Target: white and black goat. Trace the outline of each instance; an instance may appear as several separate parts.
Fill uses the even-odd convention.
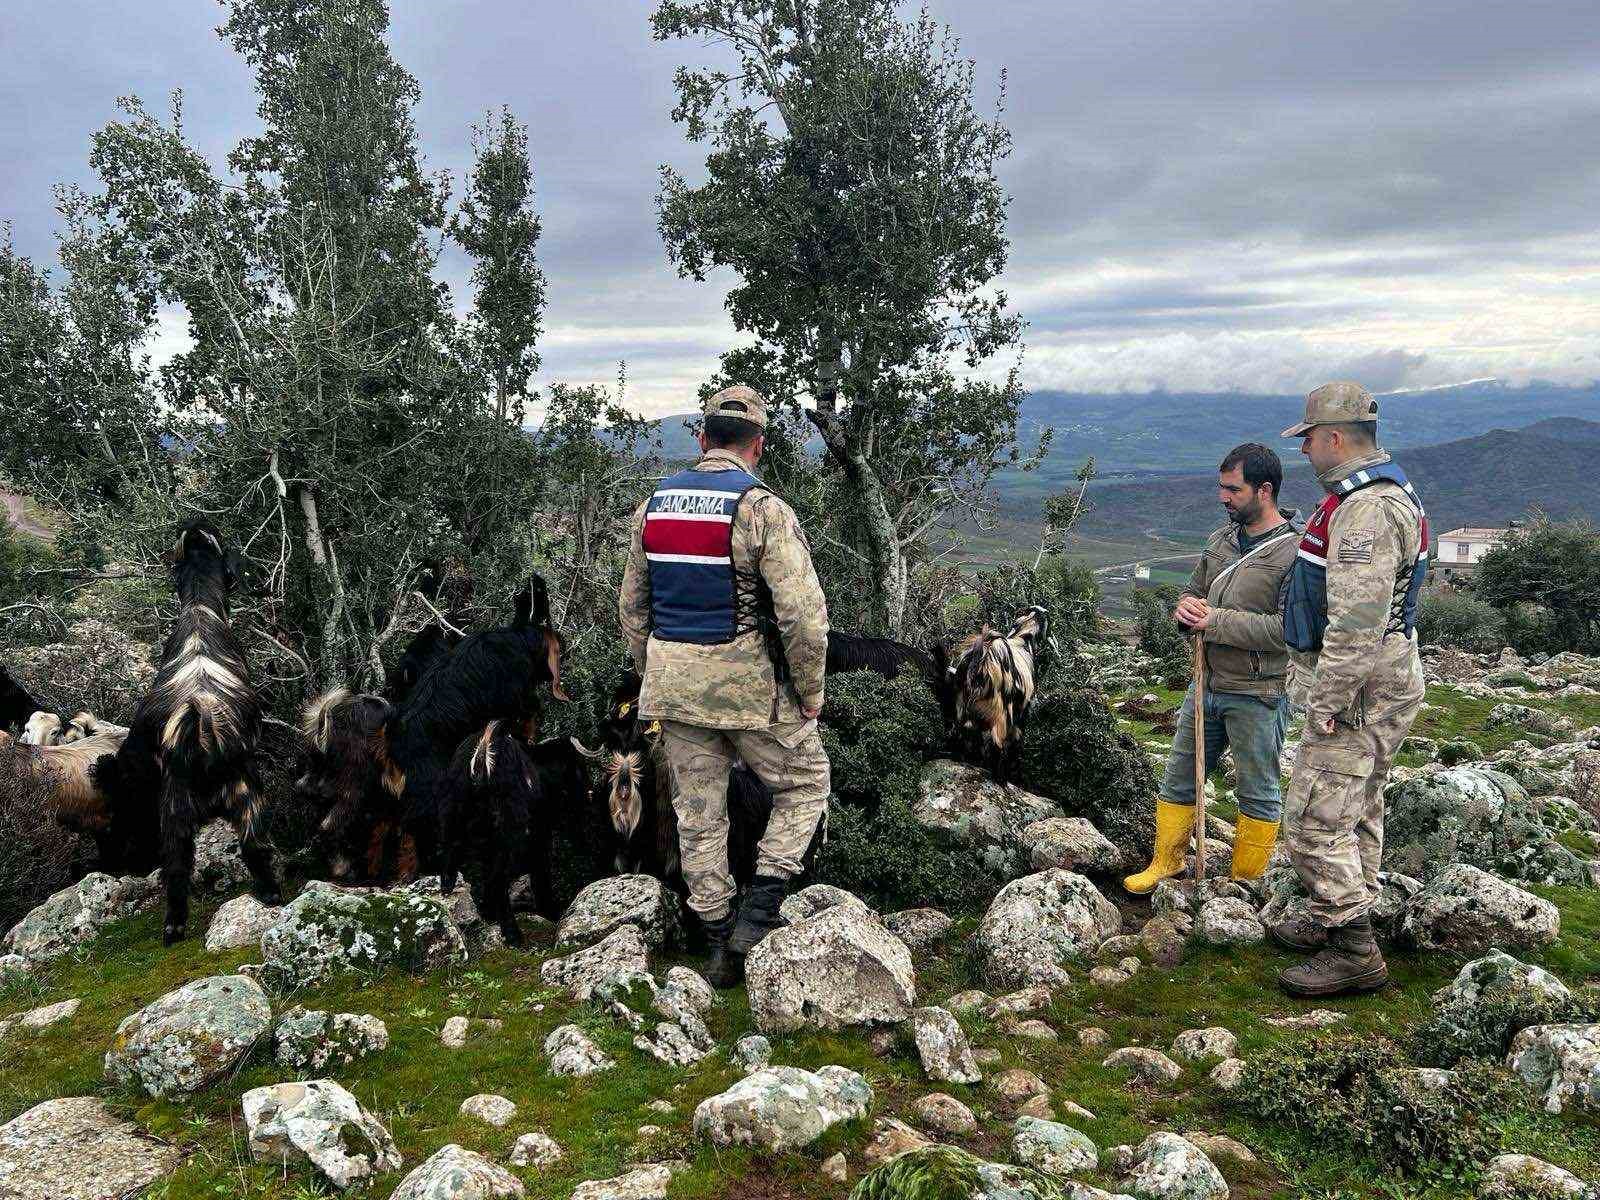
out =
[[[949,673],[953,690],[955,715],[953,737],[958,752],[973,764],[988,769],[999,783],[1007,782],[1015,768],[1035,690],[1036,669],[1048,640],[1048,611],[1035,605],[1015,621],[1005,636],[986,626],[961,643]]]
[[[151,797],[158,797],[153,814],[159,833],[161,873],[166,895],[165,943],[183,939],[189,914],[189,892],[197,830],[214,817],[227,817],[238,835],[240,852],[262,900],[277,904],[280,895],[269,848],[262,837],[261,789],[255,759],[262,715],[242,649],[228,622],[228,599],[239,578],[236,560],[224,549],[216,529],[203,519],[185,523],[170,555],[180,614],[164,646],[153,685],[139,705],[116,760],[118,796],[116,818],[138,842],[150,837]]]
[[[64,740],[64,727],[60,717],[52,712],[41,710],[31,714],[24,724],[20,741],[25,745],[40,746],[51,746],[60,745]]]

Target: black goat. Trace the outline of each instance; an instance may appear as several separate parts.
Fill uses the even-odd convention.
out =
[[[330,877],[336,881],[387,882],[397,874],[397,860],[410,858],[401,842],[399,802],[383,786],[374,740],[395,709],[379,695],[352,692],[341,687],[328,691],[305,706],[302,723],[304,742],[300,774],[294,785],[296,793],[324,811],[313,842],[328,864]]]
[[[0,666],[0,732],[20,732],[34,712],[43,710],[45,706],[17,683],[4,668]]]
[[[239,577],[236,558],[224,551],[217,531],[203,519],[184,524],[171,555],[180,612],[162,651],[160,665],[148,694],[141,700],[115,761],[115,820],[141,847],[148,847],[152,785],[160,793],[155,819],[159,830],[161,872],[166,895],[165,943],[172,944],[185,936],[196,832],[210,819],[225,815],[238,834],[240,851],[263,901],[277,903],[280,895],[269,848],[259,835],[261,792],[255,759],[262,715],[241,647],[228,624],[228,598]]]
[[[1034,694],[1037,657],[1043,653],[1048,639],[1048,611],[1036,605],[1018,619],[1004,637],[986,625],[962,643],[954,665],[949,670],[955,693],[955,741],[959,752],[973,764],[988,769],[999,783],[1007,782],[1016,764]]]
[[[391,704],[402,704],[427,671],[450,655],[463,639],[462,635],[446,630],[435,621],[422,628],[409,642],[394,670],[385,682],[385,695]]]
[[[457,874],[465,867],[481,917],[496,924],[509,945],[520,946],[524,941],[513,914],[510,898],[511,883],[529,863],[530,827],[537,813],[547,829],[548,816],[538,774],[529,752],[528,726],[513,731],[510,722],[490,721],[480,733],[462,740],[451,759],[447,784],[441,794],[439,817],[442,853],[441,892],[447,896],[454,891]],[[548,841],[545,847],[545,887],[548,892]]]

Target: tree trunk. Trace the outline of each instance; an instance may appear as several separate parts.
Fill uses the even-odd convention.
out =
[[[895,524],[888,510],[887,499],[881,481],[863,451],[853,443],[841,420],[833,412],[822,410],[819,397],[819,407],[807,413],[818,429],[829,452],[842,468],[864,525],[866,535],[873,622],[889,637],[900,638],[904,624],[904,611],[908,586],[908,572]]]

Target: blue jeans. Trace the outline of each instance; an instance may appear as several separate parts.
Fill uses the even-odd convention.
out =
[[[1232,747],[1237,777],[1235,796],[1240,812],[1256,820],[1274,822],[1281,818],[1280,756],[1289,720],[1290,706],[1286,696],[1272,701],[1248,695],[1207,691],[1205,701],[1205,749],[1208,768],[1214,768],[1224,749]],[[1194,756],[1194,691],[1192,683],[1181,706],[1171,751],[1160,789],[1162,798],[1172,804],[1191,806],[1195,801]]]

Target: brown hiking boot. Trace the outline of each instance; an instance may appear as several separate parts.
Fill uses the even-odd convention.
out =
[[[1281,921],[1266,925],[1267,936],[1279,946],[1302,953],[1314,953],[1322,949],[1328,942],[1328,930],[1307,913],[1301,911],[1291,913]]]
[[[1280,972],[1280,983],[1290,994],[1303,997],[1322,997],[1381,988],[1388,980],[1387,966],[1373,936],[1369,917],[1365,916],[1328,931],[1326,947],[1309,960]]]

